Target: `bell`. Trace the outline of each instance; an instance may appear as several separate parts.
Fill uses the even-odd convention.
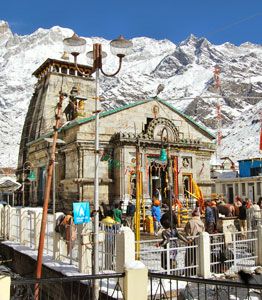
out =
[[[166,150],[162,148],[160,152],[160,155],[159,160],[164,161],[168,160],[167,159],[167,154]]]
[[[36,179],[36,177],[34,171],[31,170],[27,178],[29,181],[35,181]]]

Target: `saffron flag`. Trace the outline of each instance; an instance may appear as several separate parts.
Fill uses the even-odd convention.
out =
[[[194,194],[193,194],[194,196],[198,201],[199,206],[201,214],[203,211],[204,213],[204,199],[203,194],[200,188],[194,180],[192,178],[192,182]]]

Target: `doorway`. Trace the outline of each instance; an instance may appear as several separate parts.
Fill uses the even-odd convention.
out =
[[[228,187],[228,202],[231,204],[233,204],[234,200],[234,196],[233,187],[234,186],[230,185]]]
[[[249,183],[248,186],[248,196],[250,200],[251,198],[252,203],[254,203],[255,195],[254,196],[255,192],[254,189],[254,185],[253,183]]]
[[[149,183],[148,182],[149,189],[149,193],[151,197],[152,200],[154,196],[165,202],[168,200],[168,191],[167,193],[168,185],[168,178],[167,165],[154,161],[152,161],[149,166],[149,179],[148,177]]]

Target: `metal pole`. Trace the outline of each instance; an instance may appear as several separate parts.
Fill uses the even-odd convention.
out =
[[[170,154],[170,147],[168,143],[167,152],[167,158],[168,176],[169,194],[169,201],[170,219],[170,228],[173,229],[173,213],[172,206],[173,202],[172,197],[172,173],[171,175],[172,169],[172,164]],[[168,136],[167,134],[167,138],[168,140]]]
[[[99,231],[99,217],[98,213],[99,207],[99,111],[98,107],[99,95],[99,70],[97,67],[96,72],[96,84],[95,107],[95,159],[94,164],[95,162],[94,191],[94,212],[95,210],[94,219],[94,239],[93,270],[93,274],[98,274],[99,270],[99,241],[98,237]],[[93,300],[98,300],[99,294],[99,281],[94,279],[93,284]]]
[[[53,194],[52,192],[53,200],[53,211],[52,209],[53,213],[55,219],[56,205],[56,169],[55,165],[56,163],[54,160],[53,176]]]
[[[135,243],[136,258],[137,260],[140,259],[140,156],[139,145],[137,145],[136,150],[136,203],[135,222],[135,237],[136,245]]]
[[[23,165],[22,181],[23,188],[22,191],[22,207],[26,206],[25,205],[25,175],[24,171],[25,173],[24,167]]]
[[[50,196],[51,185],[54,166],[56,147],[58,136],[58,130],[60,126],[62,111],[62,106],[64,95],[61,91],[59,101],[57,105],[57,111],[55,117],[55,122],[53,138],[53,142],[51,152],[51,156],[49,162],[46,185],[45,188],[43,207],[41,227],[40,234],[38,250],[37,264],[36,273],[36,277],[37,279],[41,278],[42,272],[42,265],[44,245],[45,233],[46,229],[47,217],[48,204]],[[35,300],[38,300],[40,295],[39,294],[40,291],[38,282],[35,285]]]

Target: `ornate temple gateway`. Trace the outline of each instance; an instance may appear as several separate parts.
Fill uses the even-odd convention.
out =
[[[99,132],[101,155],[99,166],[99,193],[100,201],[111,202],[122,200],[126,200],[135,195],[136,167],[136,160],[138,156],[141,173],[142,192],[144,199],[149,199],[160,191],[163,201],[167,199],[167,189],[170,181],[174,195],[182,198],[187,195],[187,191],[192,192],[192,178],[196,181],[205,195],[211,195],[210,167],[209,163],[211,154],[215,151],[214,136],[191,119],[166,102],[157,98],[152,98],[147,100],[139,101],[100,113]],[[41,205],[43,197],[46,169],[49,157],[50,140],[55,114],[54,109],[61,91],[66,94],[63,106],[64,116],[58,138],[65,142],[59,145],[56,159],[55,186],[57,203],[62,208],[69,207],[72,202],[87,200],[92,203],[94,192],[94,148],[95,126],[94,106],[95,84],[91,77],[83,77],[78,74],[72,63],[49,59],[33,73],[38,79],[34,94],[31,100],[24,126],[20,147],[18,171],[22,174],[23,166],[28,160],[36,176],[36,180],[25,186],[26,199],[29,199],[28,205]],[[160,155],[161,148],[167,150],[168,155],[163,159]],[[88,67],[82,65],[82,69],[88,76]]]

